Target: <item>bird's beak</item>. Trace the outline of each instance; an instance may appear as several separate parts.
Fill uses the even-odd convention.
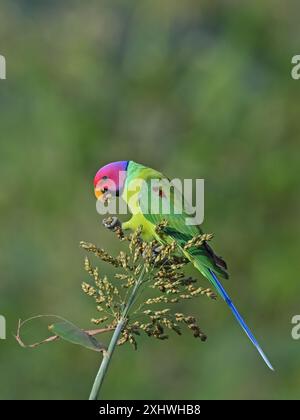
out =
[[[95,188],[94,192],[97,200],[105,201],[103,199],[104,194],[102,193],[100,188]]]
[[[98,201],[99,199],[102,203],[107,204],[111,201],[112,197],[111,193],[108,192],[104,193],[102,192],[100,188],[95,188],[94,193],[95,191],[95,195]]]

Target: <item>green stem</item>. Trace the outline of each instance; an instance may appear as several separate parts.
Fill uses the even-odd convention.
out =
[[[93,385],[90,395],[89,400],[97,400],[100,390],[106,374],[114,351],[121,334],[124,327],[127,322],[127,317],[129,312],[135,301],[137,294],[139,288],[143,281],[143,279],[145,272],[145,268],[141,274],[135,285],[131,294],[123,311],[120,319],[115,329],[109,345],[108,350],[103,353],[103,358],[98,372]]]

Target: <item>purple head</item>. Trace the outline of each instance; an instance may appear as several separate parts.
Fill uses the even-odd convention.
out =
[[[129,161],[118,161],[106,165],[97,171],[94,180],[94,189],[96,198],[105,201],[106,196],[109,194],[118,196],[122,193],[125,183],[127,174],[126,174]]]

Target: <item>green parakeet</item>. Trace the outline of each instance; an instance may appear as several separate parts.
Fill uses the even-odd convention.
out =
[[[238,322],[258,351],[269,368],[274,370],[271,364],[243,319],[219,280],[228,278],[227,266],[224,260],[215,254],[211,247],[205,241],[201,247],[191,247],[185,250],[185,245],[195,237],[202,233],[198,225],[187,224],[187,220],[190,216],[190,212],[186,212],[186,201],[181,191],[175,188],[169,189],[163,187],[167,180],[164,175],[157,171],[132,161],[122,161],[110,163],[98,171],[94,180],[95,195],[100,201],[105,201],[113,195],[122,196],[132,213],[131,219],[122,225],[123,230],[135,230],[142,225],[142,234],[145,241],[154,239],[166,242],[175,241],[185,257],[189,259],[194,266],[203,276],[207,278],[227,304]],[[167,223],[162,236],[156,233],[156,226],[164,221]],[[153,212],[153,202],[158,204]]]

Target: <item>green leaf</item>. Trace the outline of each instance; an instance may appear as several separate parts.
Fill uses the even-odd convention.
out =
[[[49,330],[59,337],[71,343],[76,344],[94,351],[100,352],[105,350],[105,346],[101,343],[96,340],[95,338],[73,324],[68,321],[62,321],[49,326]]]

